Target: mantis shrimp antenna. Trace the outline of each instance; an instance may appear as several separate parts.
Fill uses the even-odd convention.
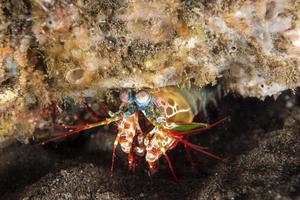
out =
[[[66,128],[70,128],[72,129],[66,132],[63,132],[50,139],[45,141],[41,143],[43,145],[50,142],[56,141],[63,138],[79,133],[82,131],[87,130],[92,128],[101,126],[110,124],[111,123],[114,121],[112,118],[108,118],[104,120],[99,122],[88,124],[76,126],[77,125],[61,125]]]

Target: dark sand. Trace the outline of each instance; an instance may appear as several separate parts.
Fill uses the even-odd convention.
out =
[[[41,147],[23,146],[18,144],[8,149],[2,150],[0,158],[0,189],[1,199],[54,199],[207,199],[300,199],[300,100],[299,96],[286,92],[275,101],[271,98],[267,98],[264,102],[254,99],[245,99],[230,96],[226,97],[220,107],[222,111],[228,116],[228,120],[222,125],[201,135],[193,137],[191,141],[206,147],[226,159],[224,163],[205,157],[199,153],[193,153],[194,160],[197,164],[193,167],[189,164],[182,146],[169,153],[179,178],[177,184],[174,180],[165,161],[161,158],[161,168],[159,172],[150,178],[144,165],[137,173],[128,171],[125,154],[119,151],[117,155],[117,163],[112,180],[110,176],[111,148],[114,137],[113,133],[103,130],[91,137],[87,135],[58,144],[52,144]]]

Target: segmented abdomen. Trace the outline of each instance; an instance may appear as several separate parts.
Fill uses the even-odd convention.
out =
[[[193,121],[194,116],[201,112],[207,115],[206,107],[209,102],[216,104],[217,100],[221,95],[220,86],[219,85],[212,87],[204,87],[202,88],[194,87],[187,89],[188,88],[168,87],[160,88],[150,92],[155,98],[155,102],[170,122],[185,123],[189,123]]]

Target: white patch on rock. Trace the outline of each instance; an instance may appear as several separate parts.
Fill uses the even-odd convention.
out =
[[[14,101],[17,96],[17,93],[14,92],[10,90],[6,90],[2,93],[0,93],[0,105],[4,105],[8,103],[12,103],[12,101]]]

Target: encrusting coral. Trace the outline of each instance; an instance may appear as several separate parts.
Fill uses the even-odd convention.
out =
[[[12,137],[26,137],[49,122],[53,107],[57,107],[67,97],[79,102],[86,97],[96,97],[103,100],[103,90],[124,88],[154,88],[175,85],[186,88],[191,84],[201,87],[207,84],[215,84],[218,80],[226,92],[234,92],[244,96],[263,98],[267,96],[279,94],[283,90],[296,88],[300,82],[300,1],[285,0],[203,1],[155,0],[151,1],[135,0],[131,1],[119,0],[112,1],[76,0],[55,0],[9,1],[1,0],[0,6],[0,141]]]

